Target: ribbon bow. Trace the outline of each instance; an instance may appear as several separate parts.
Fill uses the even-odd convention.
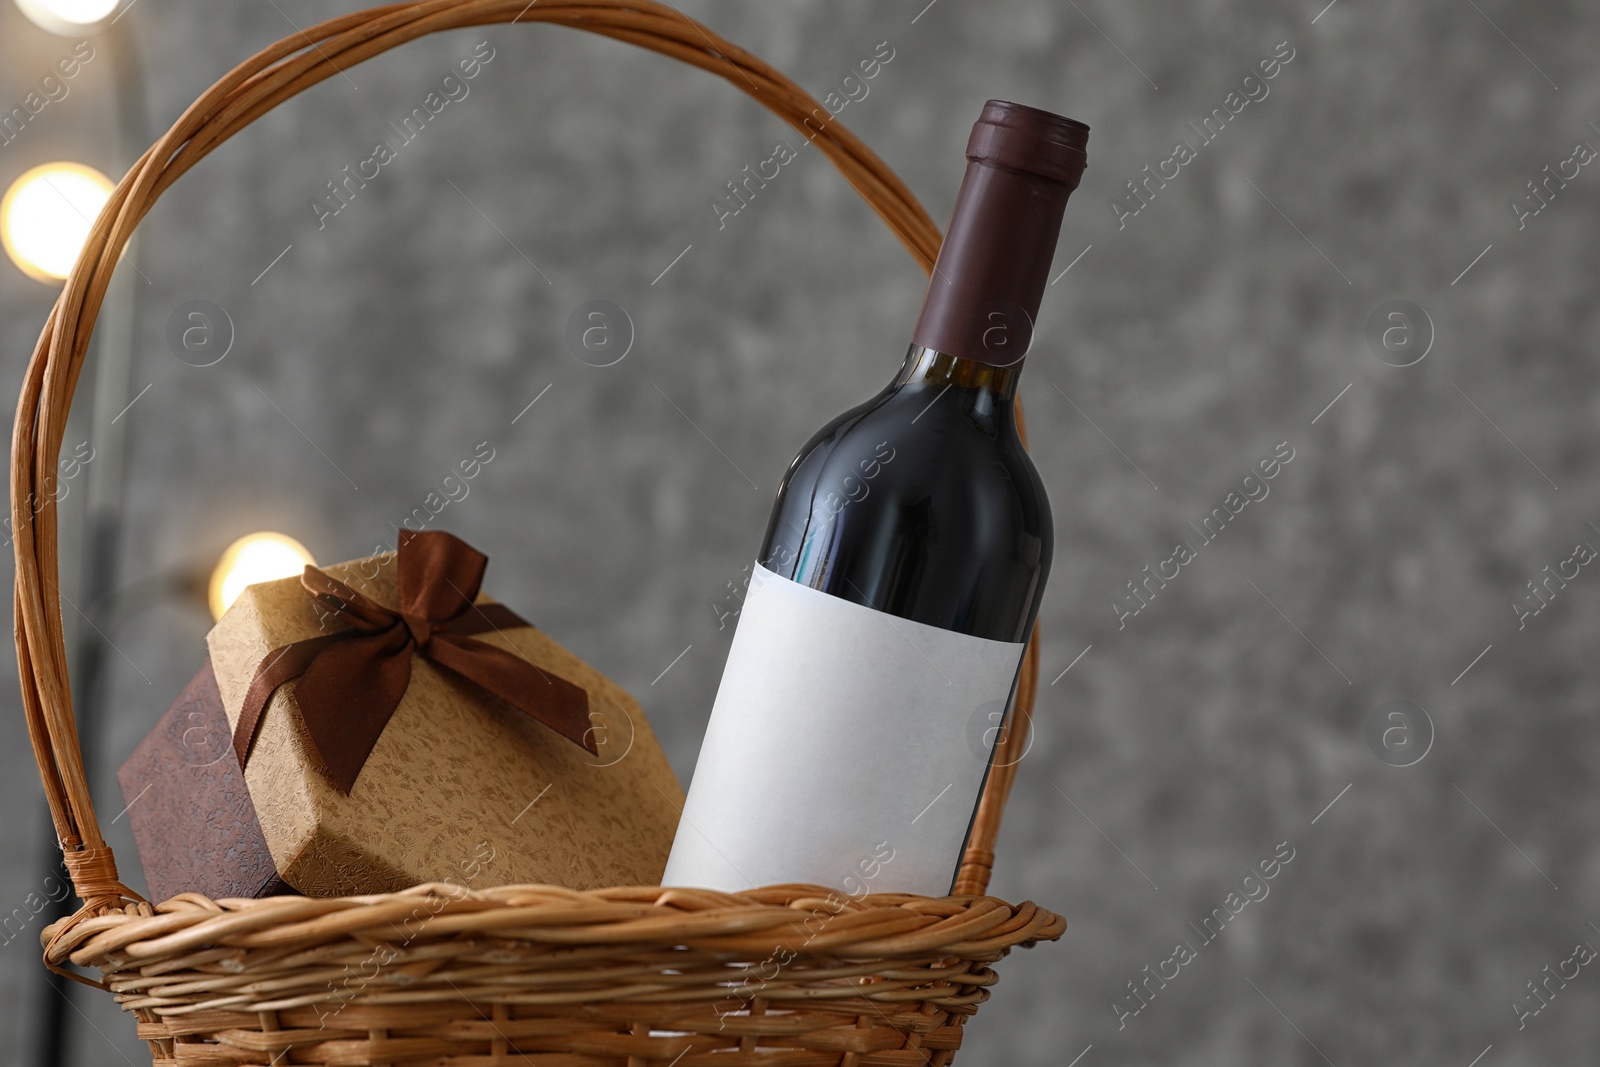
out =
[[[267,706],[276,689],[297,677],[296,700],[315,751],[333,784],[347,796],[409,685],[413,657],[419,655],[470,680],[594,754],[586,690],[514,654],[470,635],[532,625],[502,604],[475,604],[488,558],[450,533],[402,530],[397,551],[399,611],[392,611],[310,565],[300,579],[307,592],[350,628],[291,643],[268,654],[251,681],[233,740],[241,768],[246,762]]]

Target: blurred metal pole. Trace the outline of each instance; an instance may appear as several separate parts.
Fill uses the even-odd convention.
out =
[[[82,486],[73,486],[78,503],[61,514],[62,564],[73,571],[60,576],[76,607],[63,607],[63,618],[77,718],[87,778],[93,786],[99,773],[105,638],[93,617],[115,589],[125,498],[127,423],[122,417],[129,402],[131,371],[137,336],[137,288],[147,283],[138,271],[138,240],[133,240],[111,282],[96,327],[94,352],[84,371],[92,396],[86,420],[77,405],[68,420],[67,447],[86,439],[94,450],[94,458],[84,469]],[[110,154],[114,173],[119,179],[148,145],[143,72],[133,34],[126,25],[112,24],[100,38],[112,69],[114,131]],[[30,1062],[41,1067],[63,1067],[68,1047],[66,1030],[77,985],[47,971],[50,989],[38,1015]],[[60,858],[53,827],[46,834],[50,849],[45,870],[59,868]],[[77,901],[69,894],[47,918],[50,922],[71,913]]]

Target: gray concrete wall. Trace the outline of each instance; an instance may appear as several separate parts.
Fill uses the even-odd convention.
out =
[[[1540,213],[1519,220],[1510,203],[1582,141],[1600,147],[1599,19],[1584,5],[1223,1],[1195,6],[901,0],[880,5],[690,3],[688,10],[823,95],[885,40],[895,57],[840,117],[897,168],[942,224],[956,194],[967,127],[990,95],[1055,108],[1091,123],[1090,166],[1067,223],[1025,386],[1034,451],[1055,505],[1058,558],[1043,611],[1044,669],[1036,737],[1010,804],[993,891],[1067,914],[1067,938],[1005,960],[995,997],[970,1027],[964,1063],[1108,1065],[1579,1063],[1600,1042],[1600,976],[1587,967],[1522,1027],[1512,1003],[1583,940],[1600,947],[1594,642],[1600,634],[1600,578],[1587,566],[1522,630],[1512,606],[1529,581],[1600,536],[1596,281],[1600,169],[1583,165]],[[445,34],[347,71],[269,116],[177,184],[144,227],[133,406],[123,585],[210,563],[235,535],[265,526],[295,533],[325,562],[367,553],[481,440],[496,458],[439,521],[492,554],[492,589],[637,694],[686,781],[729,643],[714,608],[755,550],[781,469],[815,425],[875,389],[898,365],[923,288],[922,273],[824,160],[807,150],[720,231],[708,202],[737,171],[797,136],[727,84],[658,57],[559,28],[531,26]],[[351,4],[142,1],[123,19],[146,64],[148,111],[161,126],[247,53]],[[120,761],[197,666],[208,618],[177,596],[152,596],[108,627],[109,722],[94,743],[104,769]],[[9,909],[44,883],[44,816],[13,687],[0,687],[0,901]],[[495,52],[472,86],[320,231],[310,203],[341,167],[359,160],[481,40]],[[108,162],[108,66],[102,61],[0,156],[0,181],[54,155]],[[1135,616],[1111,606],[1280,444],[1294,459]],[[1283,41],[1294,58],[1134,215],[1111,202],[1172,152]],[[12,396],[54,292],[0,264],[0,396]],[[0,946],[0,1042],[10,1063],[46,992],[30,935]],[[620,303],[638,332],[628,358],[606,369],[579,363],[562,341],[568,315],[592,298]],[[228,358],[204,370],[174,359],[163,335],[172,309],[197,298],[225,307],[236,332]],[[39,31],[0,5],[0,103],[19,98],[69,44]],[[79,995],[69,1013],[74,1064],[143,1056],[110,998]],[[1420,363],[1390,366],[1365,339],[1374,311],[1403,298],[1426,311],[1411,323]],[[1193,929],[1285,842],[1293,857],[1209,943]],[[1178,973],[1144,1005],[1127,992],[1146,966]],[[1410,723],[1414,749],[1369,743],[1369,729]],[[124,819],[111,828],[127,878],[141,885]],[[106,821],[123,806],[107,769],[98,781]]]

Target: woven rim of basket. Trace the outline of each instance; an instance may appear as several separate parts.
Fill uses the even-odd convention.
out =
[[[422,898],[450,897],[430,928],[485,933],[532,926],[592,945],[667,939],[725,949],[778,944],[827,889],[776,887],[739,894],[638,887],[576,892],[548,887],[518,887],[469,893],[428,885],[399,894],[331,900],[277,899],[215,902],[187,893],[154,908],[122,884],[94,813],[72,711],[58,593],[57,512],[29,507],[56,468],[68,413],[94,323],[120,255],[138,223],[169,185],[228,138],[285,100],[361,61],[420,36],[473,25],[545,22],[586,30],[670,56],[720,76],[785,120],[830,159],[925,269],[930,271],[940,243],[939,230],[903,182],[814,98],[769,65],[672,8],[646,0],[428,0],[376,8],[333,19],[284,39],[235,68],[204,93],[122,178],[92,229],[29,362],[14,426],[11,489],[16,561],[15,614],[19,672],[29,731],[68,872],[84,905],[75,915],[46,929],[46,963],[56,970],[68,960],[113,971],[176,960],[201,943],[240,948],[355,937],[396,909],[406,913]],[[829,950],[884,956],[930,952],[991,958],[1006,946],[1059,937],[1065,921],[1029,903],[1014,907],[981,895],[987,886],[1000,819],[1026,739],[1037,682],[1039,633],[1036,626],[1025,656],[1012,725],[1001,737],[952,897],[941,901],[898,895],[870,896],[848,903],[850,922],[831,921]]]
[[[857,999],[929,1002],[953,1009],[982,1000],[992,979],[985,966],[1015,947],[1060,937],[1065,920],[1029,902],[1015,906],[989,897],[939,899],[887,893],[854,899],[814,886],[774,886],[733,895],[706,890],[630,887],[577,891],[548,886],[516,886],[477,891],[435,883],[385,895],[329,899],[287,898],[216,901],[188,893],[153,907],[147,903],[52,928],[52,955],[101,970],[125,1007],[169,1019],[201,1012],[276,1012],[330,1001],[330,976],[358,976],[348,996],[370,1006],[441,999],[551,1003],[622,1001],[700,1002],[731,997],[739,966],[780,959],[779,974],[761,974],[759,995],[770,1002]],[[359,973],[376,952],[383,965],[368,976]],[[838,977],[868,977],[870,982],[837,983]]]

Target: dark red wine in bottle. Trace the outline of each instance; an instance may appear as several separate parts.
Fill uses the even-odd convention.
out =
[[[888,890],[942,896],[951,888],[1045,586],[1052,555],[1052,522],[1045,489],[1018,436],[1013,403],[1069,196],[1084,171],[1087,125],[1013,102],[989,101],[967,142],[967,170],[903,367],[878,395],[829,422],[804,446],[785,476],[760,550],[662,884],[737,890],[791,881],[818,884],[859,896]]]

